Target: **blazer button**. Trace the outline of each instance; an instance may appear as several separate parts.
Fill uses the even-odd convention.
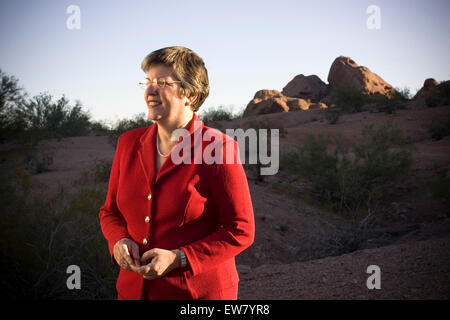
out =
[[[143,240],[143,245],[145,245],[149,242],[148,241],[145,237]]]
[[[152,196],[150,193],[147,198],[149,200],[151,200]]]
[[[148,216],[145,217],[145,222],[148,223],[150,222],[151,218]]]

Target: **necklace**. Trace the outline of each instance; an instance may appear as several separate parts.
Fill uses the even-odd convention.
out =
[[[157,135],[157,139],[156,143],[157,151],[160,156],[164,158],[167,158],[168,157],[175,146],[173,147],[172,148],[167,155],[165,155],[160,151],[159,146],[159,142],[158,144],[159,139],[159,135]],[[192,119],[192,118],[188,120],[181,128],[184,128]]]
[[[159,136],[157,136],[156,147],[157,145],[157,151],[160,156],[164,158],[167,158],[170,154],[173,148],[171,149],[167,155],[165,155],[162,153],[161,152],[159,148],[159,142],[158,144],[159,138]]]

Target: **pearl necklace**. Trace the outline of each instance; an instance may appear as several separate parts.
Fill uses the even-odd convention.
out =
[[[159,139],[159,135],[157,133],[157,139],[156,143],[157,151],[160,156],[164,158],[167,158],[170,154],[175,146],[173,147],[172,148],[167,155],[165,155],[160,151],[159,146],[159,142],[158,144]],[[184,128],[192,119],[192,118],[188,120],[181,128]]]

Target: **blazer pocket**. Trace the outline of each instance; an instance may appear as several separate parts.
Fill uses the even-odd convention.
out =
[[[183,216],[178,226],[180,226],[194,220],[202,215],[204,211],[205,207],[205,202],[208,200],[200,194],[195,186],[199,183],[200,178],[199,175],[195,175],[189,182],[187,186],[188,195],[188,199],[184,211]]]

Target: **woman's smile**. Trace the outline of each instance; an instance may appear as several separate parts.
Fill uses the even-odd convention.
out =
[[[148,103],[147,104],[149,108],[151,108],[159,105],[162,103],[159,101],[154,100],[150,100],[146,102]]]

